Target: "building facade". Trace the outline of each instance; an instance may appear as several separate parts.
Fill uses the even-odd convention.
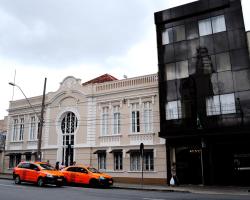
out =
[[[168,180],[170,176],[172,163],[176,163],[176,172],[180,183],[203,184],[250,184],[250,134],[249,130],[250,120],[250,79],[249,56],[247,45],[247,41],[240,0],[202,0],[155,13],[155,22],[156,26],[159,70],[160,125],[160,137],[165,138],[168,146],[167,153],[167,161]]]
[[[4,172],[3,171],[4,160],[5,150],[5,145],[7,130],[7,117],[3,117],[5,118],[2,120],[0,120],[0,173]]]
[[[143,143],[145,148],[144,155],[144,179],[145,183],[165,183],[166,179],[166,172],[165,165],[166,159],[165,140],[158,137],[159,127],[159,111],[158,78],[156,74],[120,80],[119,80],[107,74],[82,84],[80,79],[77,79],[71,76],[65,78],[60,84],[59,89],[55,92],[50,92],[46,94],[44,120],[42,139],[42,160],[45,161],[49,160],[51,164],[55,164],[57,160],[65,165],[70,165],[75,161],[86,165],[90,165],[113,176],[115,181],[132,182],[140,182],[142,165],[139,150],[140,143]],[[39,117],[33,111],[40,113],[41,107],[42,96],[29,98],[33,110],[25,99],[10,102],[8,120],[8,131],[6,145],[5,168],[5,172],[10,172],[13,167],[22,160],[34,160],[37,152],[37,137]]]

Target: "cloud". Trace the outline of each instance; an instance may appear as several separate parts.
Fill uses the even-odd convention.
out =
[[[94,0],[90,1],[76,0],[72,1],[68,0],[53,1],[49,0],[37,1],[27,0],[17,1],[6,1],[1,1],[0,14],[0,37],[0,47],[1,56],[10,60],[13,59],[23,64],[42,66],[59,67],[82,63],[94,63],[103,62],[108,56],[120,56],[128,51],[133,44],[139,40],[143,40],[143,35],[146,31],[145,20],[151,5],[150,1],[136,0],[129,0],[125,1],[117,0],[110,0],[104,1]]]

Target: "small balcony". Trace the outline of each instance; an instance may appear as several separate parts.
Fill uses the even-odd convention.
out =
[[[120,146],[121,142],[121,135],[109,135],[105,136],[101,136],[99,137],[100,145],[101,146]]]
[[[141,145],[139,144],[144,143],[146,145],[153,145],[154,143],[154,137],[155,133],[134,133],[136,134],[131,134],[127,135],[129,136],[129,144],[132,145]]]

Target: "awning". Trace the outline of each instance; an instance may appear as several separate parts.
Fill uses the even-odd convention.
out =
[[[140,153],[140,149],[131,149],[126,152],[127,153]],[[153,152],[153,149],[144,149],[144,153]]]
[[[127,153],[139,153],[141,151],[138,149],[131,149],[126,152]]]
[[[31,152],[24,152],[23,155],[31,155],[33,153]]]
[[[113,149],[108,153],[122,153],[123,150],[121,149]]]
[[[9,153],[5,154],[5,156],[12,156],[21,155],[21,153]]]
[[[106,153],[106,150],[96,150],[96,151],[92,153],[94,154],[99,154]]]

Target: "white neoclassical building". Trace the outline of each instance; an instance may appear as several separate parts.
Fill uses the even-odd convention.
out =
[[[81,83],[81,80],[71,76],[66,77],[61,83],[57,91],[46,93],[43,133],[42,136],[42,160],[47,161],[48,159],[52,165],[57,161],[62,162],[66,165],[70,165],[73,161],[95,167],[112,175],[116,181],[133,182],[139,182],[141,177],[142,164],[139,149],[140,144],[144,143],[144,181],[150,183],[165,183],[166,179],[166,159],[165,140],[158,137],[159,127],[160,129],[159,108],[158,83],[156,74],[142,76],[138,77],[119,80],[107,74],[106,74],[85,83]],[[5,172],[10,172],[15,165],[22,160],[34,160],[37,149],[38,116],[34,114],[34,110],[30,107],[26,99],[11,101],[9,106],[8,127],[4,165]],[[36,112],[40,114],[41,106],[42,96],[28,98]]]

